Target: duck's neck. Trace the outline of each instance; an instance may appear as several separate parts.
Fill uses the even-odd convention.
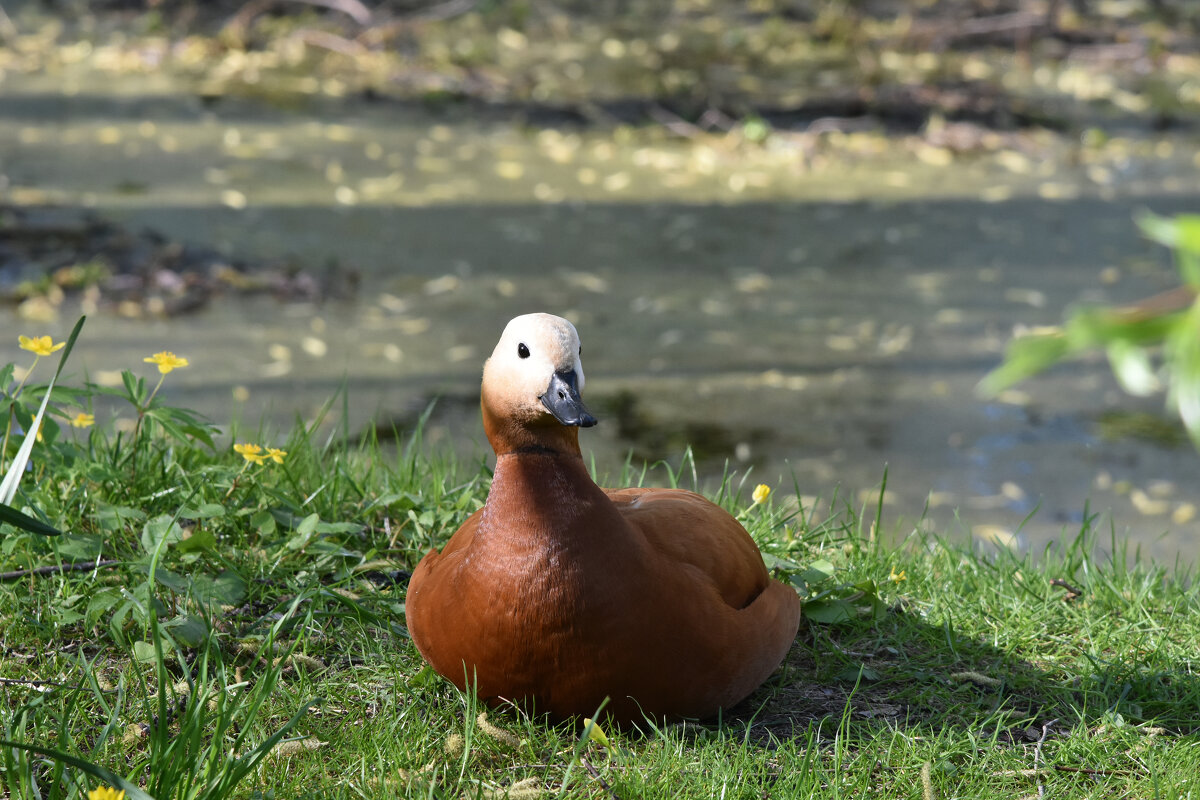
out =
[[[536,450],[526,450],[499,455],[479,531],[483,535],[518,539],[530,543],[549,540],[566,541],[587,529],[589,520],[606,517],[611,509],[611,502],[591,478],[581,456]]]

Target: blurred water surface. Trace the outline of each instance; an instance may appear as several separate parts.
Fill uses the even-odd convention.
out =
[[[193,315],[130,320],[103,305],[91,314],[74,366],[103,381],[161,348],[189,357],[192,367],[173,373],[164,391],[223,425],[235,418],[285,431],[297,415],[307,419],[345,383],[352,426],[408,427],[432,400],[438,401],[427,438],[475,459],[487,452],[477,413],[479,369],[509,317],[538,309],[569,316],[583,337],[588,400],[602,423],[582,436],[601,473],[616,474],[626,456],[677,463],[689,444],[708,485],[728,466],[824,512],[831,498],[873,508],[887,467],[884,529],[899,536],[916,526],[996,544],[1038,547],[1079,530],[1086,509],[1107,514],[1100,523],[1159,557],[1196,560],[1200,455],[1149,436],[1105,437],[1112,420],[1163,414],[1162,399],[1135,400],[1120,393],[1101,359],[1066,366],[991,402],[973,392],[1017,327],[1054,324],[1071,303],[1133,301],[1177,284],[1168,253],[1139,238],[1131,219],[1138,210],[1195,211],[1200,194],[1197,140],[1185,136],[1145,138],[1089,153],[1060,141],[955,157],[864,137],[862,157],[825,162],[786,138],[751,149],[682,137],[523,125],[485,112],[354,101],[289,108],[233,100],[211,107],[174,86],[168,74],[115,83],[27,76],[0,84],[0,155],[10,200],[25,206],[91,207],[111,219],[252,259],[286,259],[344,289],[348,273],[358,274],[356,287],[305,304],[231,293]],[[7,310],[0,318],[0,339],[69,328],[75,309],[68,303],[57,322],[35,323]]]

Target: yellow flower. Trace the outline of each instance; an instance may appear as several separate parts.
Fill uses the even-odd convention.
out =
[[[259,445],[253,444],[234,444],[234,450],[243,456],[246,461],[255,464],[262,464],[269,455],[262,453],[262,449]]]
[[[165,375],[177,368],[187,367],[190,364],[186,358],[179,357],[170,351],[162,351],[152,356],[142,359],[147,363],[153,363],[157,365],[160,372]]]
[[[588,738],[600,745],[607,748],[611,746],[608,738],[600,725],[589,718],[584,718],[583,722],[586,730]]]
[[[898,573],[896,572],[894,567],[892,567],[889,576],[889,580],[897,584],[908,579],[907,578],[906,571],[902,570]]]
[[[19,339],[19,344],[20,348],[34,353],[38,356],[47,356],[60,349],[65,346],[65,342],[54,344],[50,336],[43,336],[31,338],[20,334]]]
[[[76,428],[86,428],[92,426],[95,422],[94,415],[82,412],[80,412],[69,420],[70,425]]]
[[[105,786],[102,786],[88,792],[88,800],[124,800],[125,793],[124,789],[119,791],[113,788]]]
[[[752,494],[752,497],[754,504],[762,504],[769,496],[771,491],[770,487],[764,484],[758,484],[755,488]]]
[[[281,449],[269,447],[265,457],[271,459],[276,463],[283,463],[285,455],[287,457],[287,451]]]

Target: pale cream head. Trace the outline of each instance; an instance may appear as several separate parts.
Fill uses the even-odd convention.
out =
[[[581,348],[576,328],[567,319],[544,313],[534,313],[516,317],[508,323],[491,356],[484,365],[483,380],[484,399],[496,412],[518,419],[528,419],[549,414],[539,398],[545,393],[555,373],[575,371],[579,391],[584,389],[584,374],[580,358]]]

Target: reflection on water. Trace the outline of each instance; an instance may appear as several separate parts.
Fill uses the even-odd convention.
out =
[[[228,117],[188,106],[92,102],[85,117],[62,124],[59,116],[75,102],[34,93],[0,113],[0,154],[14,200],[101,206],[107,215],[252,257],[290,256],[316,270],[332,259],[365,275],[359,300],[311,306],[232,296],[196,315],[163,321],[125,320],[102,309],[92,315],[74,361],[102,381],[157,349],[173,349],[192,361],[164,390],[215,419],[289,426],[294,414],[310,415],[345,382],[355,426],[373,418],[405,424],[438,397],[431,437],[477,455],[485,448],[477,417],[479,367],[509,317],[537,309],[564,314],[576,322],[586,347],[589,403],[604,412],[600,426],[582,437],[602,471],[617,473],[626,453],[678,461],[686,442],[694,444],[706,474],[753,467],[753,480],[799,489],[807,504],[834,494],[872,507],[886,466],[885,528],[911,529],[923,512],[934,531],[1037,546],[1078,528],[1085,509],[1111,511],[1117,532],[1131,531],[1149,552],[1195,558],[1200,460],[1192,450],[1101,437],[1097,419],[1113,407],[1158,413],[1160,400],[1136,401],[1119,394],[1102,360],[1067,366],[992,403],[978,401],[973,388],[1017,326],[1055,323],[1068,303],[1129,301],[1171,286],[1175,275],[1165,253],[1138,239],[1130,219],[1143,206],[1164,214],[1196,208],[1197,169],[1183,141],[1158,160],[1131,159],[1101,182],[1082,165],[1053,168],[981,157],[951,168],[910,161],[902,151],[824,171],[800,170],[786,150],[736,155],[672,140],[617,145],[601,134],[526,131],[510,126],[414,115],[413,109],[358,109],[335,125],[295,112],[233,110]],[[0,320],[0,340],[33,330],[8,312]]]

